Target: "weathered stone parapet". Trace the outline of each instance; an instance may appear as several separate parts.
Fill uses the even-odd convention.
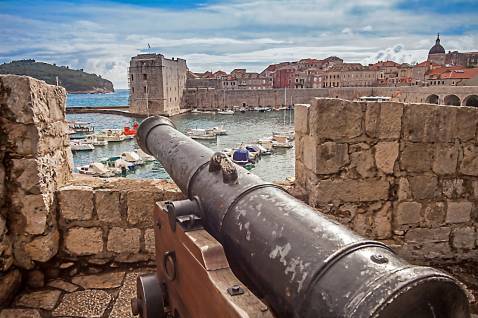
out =
[[[339,99],[317,98],[309,105],[296,105],[296,184],[308,197],[309,204],[347,225],[361,234],[374,239],[384,240],[395,247],[403,255],[411,259],[458,260],[478,257],[478,149],[475,144],[477,140],[478,109],[466,107],[456,107],[388,102],[377,103],[353,102]]]
[[[25,269],[33,269],[36,263],[48,262],[57,252],[60,239],[56,223],[54,194],[57,188],[64,185],[71,177],[71,152],[69,147],[65,115],[65,90],[28,77],[8,75],[0,75],[0,148],[0,277],[15,277],[19,279],[20,275],[12,275],[15,266]],[[11,288],[19,283],[12,282]],[[0,299],[0,304],[4,299]]]
[[[120,263],[125,263],[149,261],[154,259],[154,235],[152,219],[156,201],[183,199],[183,195],[173,182],[162,180],[134,180],[121,178],[103,179],[75,175],[74,179],[68,185],[61,188],[57,191],[58,205],[58,225],[63,238],[58,259],[62,260],[91,262],[93,265],[99,262],[105,264],[109,262]]]

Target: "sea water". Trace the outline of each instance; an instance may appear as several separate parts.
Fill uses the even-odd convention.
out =
[[[207,114],[194,114],[188,113],[171,117],[179,131],[185,132],[189,128],[210,128],[216,126],[223,126],[227,131],[227,135],[217,137],[217,141],[199,141],[217,152],[227,148],[233,148],[243,144],[251,144],[256,143],[258,139],[271,136],[273,131],[288,131],[293,129],[293,111],[272,111],[270,112],[249,112],[243,113],[237,112],[233,115]],[[251,171],[267,181],[274,181],[281,180],[294,175],[295,149],[274,149],[274,153],[270,156],[263,156]],[[110,143],[105,146],[97,146],[92,152],[77,152],[73,154],[75,167],[92,163],[100,159],[119,155],[125,151],[131,151],[138,147],[134,139],[116,143]],[[111,128],[121,129],[125,126],[132,126],[134,119],[118,115],[100,114],[67,114],[67,120],[89,122],[98,131]],[[83,94],[82,98],[77,95],[69,95],[68,100],[70,106],[74,99],[76,105],[101,106],[112,106],[106,104],[107,100],[111,100],[112,94],[96,95]],[[162,169],[153,169],[153,165],[149,164],[138,168],[135,173],[128,175],[128,178],[168,178],[167,173]],[[122,98],[127,101],[128,97],[126,92],[126,97],[119,92],[115,93],[121,95],[112,97],[118,101]]]

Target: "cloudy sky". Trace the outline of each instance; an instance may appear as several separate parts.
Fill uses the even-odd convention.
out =
[[[190,69],[195,72],[222,69],[229,71],[236,67],[246,67],[252,71],[262,71],[268,64],[308,57],[319,58],[336,55],[350,62],[368,63],[386,59],[411,63],[424,60],[429,49],[434,43],[437,31],[441,33],[442,43],[446,50],[478,51],[478,0],[472,0],[291,0],[175,0],[113,0],[107,1],[75,0],[44,1],[40,0],[0,0],[0,63],[27,58],[84,69],[112,80],[117,88],[127,88],[127,67],[131,56],[147,51],[148,42],[153,52],[160,52],[169,57],[186,57]]]

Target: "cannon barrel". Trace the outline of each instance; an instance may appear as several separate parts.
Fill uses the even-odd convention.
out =
[[[160,117],[148,117],[139,127],[137,139],[141,149],[158,159],[174,181],[188,198],[199,202],[202,212],[201,218],[205,229],[221,243],[234,272],[256,295],[264,300],[278,317],[368,317],[461,318],[469,317],[469,306],[467,296],[459,282],[449,275],[433,268],[411,265],[397,255],[383,243],[366,239],[293,197],[276,185],[268,183],[237,165],[237,178],[226,178],[224,169],[212,169],[210,161],[215,152],[179,132],[168,118]]]

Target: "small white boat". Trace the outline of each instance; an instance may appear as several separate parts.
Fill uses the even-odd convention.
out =
[[[144,163],[144,162],[140,157],[138,153],[129,151],[130,152],[123,152],[121,155],[119,160],[123,160],[136,166],[139,165],[143,165]]]
[[[218,109],[217,114],[228,115],[234,115],[235,112],[232,110],[219,110]]]
[[[207,130],[209,132],[213,133],[217,135],[227,135],[227,130],[222,126],[218,126],[220,127],[214,127]]]
[[[273,137],[276,136],[285,136],[291,141],[295,139],[295,132],[293,131],[281,131],[283,132],[277,131],[279,132],[274,132],[272,133]]]
[[[99,139],[95,136],[97,135],[89,135],[87,136],[86,137],[86,142],[92,144],[94,146],[105,146],[109,143],[108,142],[107,140],[97,140]]]
[[[94,145],[87,143],[83,141],[70,141],[70,147],[72,151],[91,151],[95,149]]]
[[[291,148],[293,147],[293,143],[286,137],[288,136],[279,135],[275,135],[274,137],[273,135],[272,146],[272,147],[277,148]]]
[[[185,134],[193,139],[202,140],[215,140],[217,139],[217,135],[205,129],[199,129],[195,128],[197,129],[188,129]]]
[[[118,129],[108,129],[102,131],[96,135],[97,140],[101,141],[105,140],[108,142],[120,142],[126,140],[127,138],[123,133],[123,131]]]
[[[268,149],[262,145],[256,145],[260,151],[261,155],[272,155],[272,153],[271,149]],[[272,149],[272,145],[271,143],[271,147]]]
[[[119,174],[120,171],[118,169],[114,169],[106,167],[104,164],[97,162],[92,163],[92,164],[79,167],[79,173],[93,176],[102,177],[113,177]]]

